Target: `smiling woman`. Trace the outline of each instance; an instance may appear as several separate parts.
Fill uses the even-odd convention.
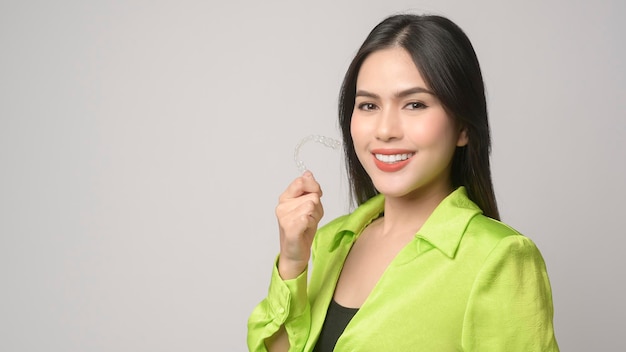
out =
[[[552,324],[553,314],[551,290],[543,258],[532,241],[500,222],[492,185],[489,163],[490,140],[484,89],[480,68],[471,44],[461,29],[446,18],[435,16],[399,15],[387,18],[372,30],[348,69],[341,91],[339,113],[351,190],[358,207],[354,212],[334,220],[318,230],[317,226],[323,214],[321,187],[309,171],[291,183],[280,197],[276,210],[280,231],[280,253],[273,272],[268,295],[254,310],[248,321],[248,346],[251,351],[459,351],[558,351]],[[313,271],[308,282],[307,267],[311,255]]]
[[[415,192],[433,192],[450,193],[450,169],[452,157],[457,147],[464,147],[467,143],[467,134],[448,114],[434,93],[429,90],[407,51],[399,46],[374,52],[365,59],[358,75],[356,99],[351,121],[351,134],[357,156],[378,191],[389,197],[408,197]]]

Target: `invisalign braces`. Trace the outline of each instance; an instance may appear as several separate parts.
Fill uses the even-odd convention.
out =
[[[294,152],[294,160],[298,169],[300,173],[304,173],[307,169],[303,162],[299,157],[300,149],[303,145],[310,141],[313,141],[335,150],[339,149],[342,143],[338,140],[333,138],[328,137],[319,135],[309,135],[301,140],[296,146]]]

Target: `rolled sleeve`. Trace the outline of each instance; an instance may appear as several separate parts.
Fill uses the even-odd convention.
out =
[[[248,321],[248,346],[251,351],[266,351],[265,340],[273,335],[284,325],[288,335],[290,346],[290,351],[299,351],[303,349],[310,330],[310,307],[307,294],[307,269],[294,279],[284,280],[279,276],[277,265],[278,258],[274,264],[273,270],[267,297],[254,309]]]

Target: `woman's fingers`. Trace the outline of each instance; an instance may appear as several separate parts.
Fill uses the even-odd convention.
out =
[[[316,230],[317,226],[323,215],[323,208],[318,194],[307,194],[295,199],[291,199],[281,203],[276,208],[276,214],[279,224],[282,236],[286,236],[289,239],[296,240],[302,236],[306,231],[311,229]]]
[[[281,195],[279,199],[280,202],[290,199],[299,197],[299,196],[310,193],[316,193],[320,198],[322,195],[322,191],[320,186],[313,176],[311,172],[307,170],[303,175],[295,179]]]
[[[305,199],[291,211],[292,218],[296,224],[295,225],[300,227],[301,231],[296,231],[302,233],[312,227],[317,227],[317,224],[321,219],[323,215],[323,208],[320,201],[318,197],[313,197],[310,195],[301,196],[308,199]],[[310,200],[307,198],[314,198]]]
[[[289,213],[293,211],[297,208],[307,203],[311,203],[311,206],[314,207],[321,204],[321,200],[318,194],[314,193],[308,193],[300,196],[296,198],[290,198],[280,202],[276,208],[276,215],[280,217],[281,215]]]

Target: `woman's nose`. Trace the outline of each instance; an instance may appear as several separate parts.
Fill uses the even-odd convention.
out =
[[[390,109],[385,109],[380,113],[376,130],[376,139],[383,141],[387,141],[395,139],[398,139],[402,137],[402,131],[400,118],[399,113]]]

